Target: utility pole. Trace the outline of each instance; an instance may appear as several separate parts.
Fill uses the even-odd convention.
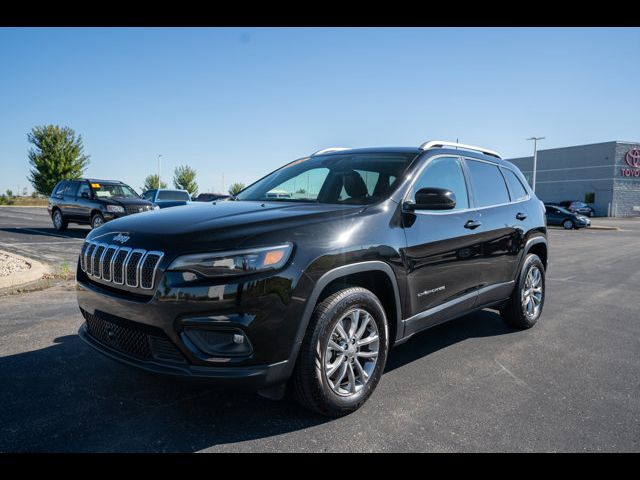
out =
[[[537,142],[546,138],[544,137],[534,137],[536,136],[526,139],[530,141],[532,140],[534,143],[534,147],[533,168],[533,172],[532,187],[534,194],[536,190],[536,186],[537,164]]]
[[[158,183],[157,188],[160,189],[161,183],[161,160],[162,154],[158,155]]]

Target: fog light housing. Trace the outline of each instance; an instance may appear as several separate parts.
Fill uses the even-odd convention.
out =
[[[207,329],[188,327],[184,329],[183,334],[201,351],[209,356],[220,357],[226,357],[249,356],[252,352],[252,347],[248,337],[240,329]]]

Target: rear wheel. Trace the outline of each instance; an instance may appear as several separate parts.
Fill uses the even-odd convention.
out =
[[[58,231],[63,231],[67,229],[68,225],[68,221],[64,219],[64,217],[59,209],[55,209],[57,210],[54,210],[52,216],[52,220],[54,228]]]
[[[388,326],[384,310],[377,297],[370,291],[358,286],[339,291],[321,302],[315,308],[308,331],[303,342],[292,380],[291,388],[295,398],[303,406],[328,417],[339,417],[355,411],[369,398],[381,377],[386,361],[388,349]]]
[[[537,321],[541,314],[545,298],[545,271],[543,263],[537,255],[533,254],[529,254],[525,259],[515,288],[509,301],[501,308],[500,313],[506,323],[515,328],[522,329],[531,328]]]
[[[98,228],[104,224],[104,217],[99,213],[95,213],[91,218],[91,225],[92,229]]]
[[[572,220],[568,219],[567,219],[563,221],[563,228],[567,230],[570,230],[575,228],[574,222]]]

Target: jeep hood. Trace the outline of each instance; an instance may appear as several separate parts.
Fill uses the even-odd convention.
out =
[[[228,243],[239,246],[245,238],[276,231],[306,226],[312,223],[327,221],[346,220],[356,215],[366,207],[358,205],[302,204],[283,202],[222,201],[214,203],[197,203],[141,213],[120,218],[106,223],[98,229],[91,232],[86,239],[104,241],[110,243],[115,234],[124,233],[132,239],[125,246],[139,246],[143,248],[154,248],[197,250],[205,245],[210,248],[214,246],[223,246]]]

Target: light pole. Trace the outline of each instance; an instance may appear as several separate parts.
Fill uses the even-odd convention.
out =
[[[533,170],[532,189],[535,194],[536,186],[537,162],[537,142],[546,138],[544,137],[532,137],[527,139],[528,140],[533,140],[534,144],[534,153],[533,166]]]
[[[161,170],[161,160],[162,154],[158,155],[158,183],[157,188],[160,189],[161,181],[161,176],[160,178]]]

